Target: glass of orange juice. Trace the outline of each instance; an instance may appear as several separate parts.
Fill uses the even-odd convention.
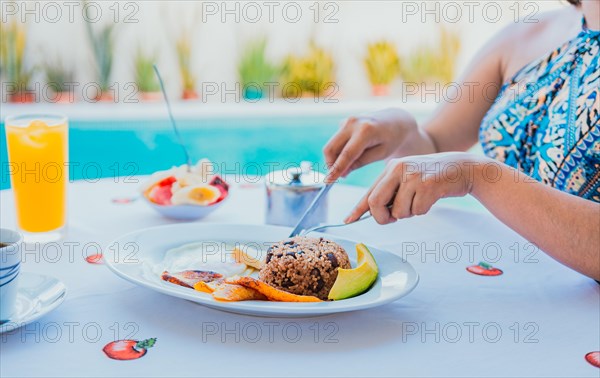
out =
[[[26,242],[48,242],[62,239],[66,230],[66,205],[68,174],[68,122],[66,117],[58,115],[24,115],[5,118],[5,128],[7,141],[9,173],[15,200],[18,226]]]

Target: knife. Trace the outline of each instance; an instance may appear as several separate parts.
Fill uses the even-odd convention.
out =
[[[299,234],[308,227],[305,223],[317,209],[321,201],[327,194],[333,185],[334,184],[326,184],[320,191],[311,203],[296,225],[289,237],[293,237]]]

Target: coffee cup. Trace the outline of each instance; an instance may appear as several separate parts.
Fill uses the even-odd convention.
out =
[[[16,309],[16,301],[18,289],[18,277],[20,269],[21,258],[20,251],[20,246],[22,239],[21,235],[17,232],[12,230],[0,228],[0,324],[10,320]]]

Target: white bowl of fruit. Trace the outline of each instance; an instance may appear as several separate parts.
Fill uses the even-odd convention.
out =
[[[141,190],[142,197],[152,208],[165,217],[180,220],[194,220],[203,218],[220,207],[229,194],[229,185],[219,176],[213,173],[213,167],[210,161],[203,159],[189,169],[187,165],[176,167],[163,171],[155,172],[143,186]]]

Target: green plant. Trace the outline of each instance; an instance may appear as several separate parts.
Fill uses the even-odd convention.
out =
[[[275,79],[281,69],[268,61],[266,54],[267,39],[264,37],[249,43],[243,51],[238,66],[238,74],[243,88],[246,88],[250,84],[259,87],[262,91],[264,88],[266,83]]]
[[[319,47],[311,41],[308,54],[304,56],[291,55],[286,58],[282,72],[282,82],[286,84],[292,83],[298,86],[303,94],[308,93],[312,93],[318,96],[324,95],[331,87],[335,80],[335,65],[332,55],[323,49]],[[288,87],[288,93],[283,93],[284,96],[288,96],[293,95],[295,91],[293,87]]]
[[[435,62],[437,58],[437,53],[434,48],[427,46],[421,46],[411,53],[411,54],[404,58],[405,64],[402,68],[401,75],[404,81],[418,83],[434,80],[436,75],[436,67]]]
[[[7,82],[16,85],[17,92],[22,92],[27,90],[30,84],[33,73],[33,69],[27,67],[25,59],[25,53],[27,42],[27,34],[25,26],[14,21],[8,24],[0,23],[0,61],[2,72],[5,77]]]
[[[88,14],[90,7],[84,7],[87,16],[85,17],[87,34],[91,44],[96,66],[98,83],[102,91],[107,91],[111,85],[110,81],[110,77],[112,70],[114,51],[114,34],[116,24],[109,24],[104,26],[98,31],[94,31],[90,21],[92,17]]]
[[[185,91],[194,91],[196,86],[196,78],[192,72],[191,63],[191,40],[190,35],[192,33],[184,32],[176,42],[176,46],[179,69],[181,79],[184,92]]]
[[[156,60],[156,55],[145,55],[139,47],[135,59],[135,82],[140,92],[156,92],[160,90],[160,86],[153,67]]]
[[[50,88],[56,93],[64,92],[69,90],[69,86],[68,83],[74,83],[74,74],[73,70],[66,68],[60,60],[58,60],[54,63],[48,63],[44,65],[44,69],[47,83]]]
[[[460,36],[458,32],[450,30],[442,26],[440,30],[440,58],[438,62],[439,66],[438,68],[441,79],[447,82],[451,82],[454,77],[456,69],[456,62],[461,49],[461,45],[462,45]]]
[[[442,26],[439,32],[439,40],[437,44],[432,46],[421,46],[409,56],[404,59],[405,63],[402,68],[401,76],[406,81],[418,83],[432,81],[439,81],[446,84],[452,81],[454,77],[456,60],[461,48],[461,42],[459,34],[455,31],[451,31]]]
[[[370,43],[367,47],[367,52],[364,63],[368,76],[369,80],[372,85],[388,85],[400,74],[400,60],[395,46],[391,43],[385,40],[376,42]]]

